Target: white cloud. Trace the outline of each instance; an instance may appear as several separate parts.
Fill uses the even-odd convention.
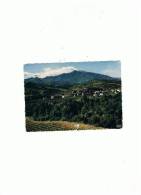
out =
[[[25,79],[32,78],[36,77],[37,76],[33,73],[29,72],[24,72],[24,77]]]
[[[48,76],[55,76],[65,73],[69,73],[77,69],[73,67],[62,67],[60,68],[48,68],[44,69],[44,71],[39,73],[38,77],[40,78],[44,78]]]
[[[25,72],[24,75],[25,79],[29,78],[33,78],[37,77],[40,78],[44,78],[48,76],[55,76],[65,73],[69,73],[75,70],[78,70],[75,68],[70,66],[70,67],[53,68],[47,68],[42,71],[43,72],[35,73]]]
[[[121,72],[120,68],[108,68],[106,69],[101,73],[112,77],[121,77]]]

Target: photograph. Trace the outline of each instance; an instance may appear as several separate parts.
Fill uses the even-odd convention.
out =
[[[114,129],[122,129],[122,104],[121,71],[121,63],[119,59],[114,61],[99,61],[77,62],[40,63],[30,63],[24,65],[24,77],[25,99],[25,110],[26,130],[27,132],[40,131],[52,131],[75,130],[91,130]]]

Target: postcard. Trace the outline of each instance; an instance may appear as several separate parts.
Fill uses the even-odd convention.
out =
[[[49,131],[72,130],[85,130],[108,129],[118,129],[122,127],[122,107],[121,74],[121,61],[95,61],[93,62],[75,62],[53,63],[48,63],[26,64],[24,66],[25,99],[26,130],[27,131]]]

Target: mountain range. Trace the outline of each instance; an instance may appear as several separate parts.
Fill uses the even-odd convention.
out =
[[[62,85],[64,85],[69,84],[67,85],[78,84],[85,83],[92,80],[113,80],[117,79],[106,75],[91,72],[81,71],[73,70],[75,71],[73,71],[69,73],[65,73],[55,76],[48,76],[44,78],[37,78],[39,77],[25,79],[25,83],[29,82],[45,84]]]

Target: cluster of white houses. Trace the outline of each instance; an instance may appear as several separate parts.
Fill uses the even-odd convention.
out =
[[[121,92],[121,90],[119,89],[109,89],[105,90],[101,89],[85,88],[81,90],[74,90],[73,89],[72,94],[75,98],[75,96],[85,96],[83,95],[92,96],[104,96],[102,95],[106,94],[110,92],[112,94],[117,94]]]
[[[73,97],[80,96],[92,96],[99,97],[110,93],[111,94],[117,94],[121,92],[121,90],[119,89],[109,89],[105,90],[101,89],[85,88],[84,89],[78,90],[72,90],[71,96]],[[49,97],[51,98],[49,99],[59,99],[57,98],[61,99],[60,98],[64,99],[66,97],[71,95],[53,95]]]

